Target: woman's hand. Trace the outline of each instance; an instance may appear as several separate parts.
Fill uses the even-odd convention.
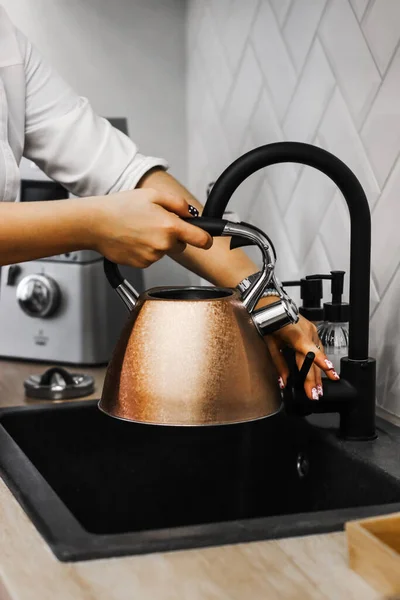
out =
[[[178,217],[190,217],[189,205],[184,198],[164,191],[157,191],[150,188],[146,188],[86,199],[93,204],[93,215],[92,231],[94,235],[93,245],[96,250],[114,262],[144,268],[158,260],[166,254],[175,255],[185,250],[186,244],[207,250],[212,246],[212,239],[210,235],[198,227],[189,224]]]
[[[298,323],[284,327],[270,336],[266,336],[266,341],[273,359],[279,375],[280,385],[282,389],[286,386],[289,370],[286,362],[281,351],[285,346],[292,347],[296,352],[296,360],[299,370],[305,359],[307,353],[311,351],[315,354],[314,364],[308,372],[305,382],[305,391],[308,397],[313,400],[318,400],[323,394],[323,390],[321,374],[321,369],[324,371],[329,379],[335,380],[339,379],[339,375],[335,371],[333,364],[329,361],[324,353],[321,349],[322,345],[319,339],[315,325],[301,316]]]

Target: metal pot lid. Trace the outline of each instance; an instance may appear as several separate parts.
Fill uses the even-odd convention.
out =
[[[65,369],[61,367],[51,367],[41,375],[30,375],[24,382],[25,393],[27,397],[54,400],[59,400],[72,399],[86,396],[94,393],[94,379],[91,375],[70,373]]]

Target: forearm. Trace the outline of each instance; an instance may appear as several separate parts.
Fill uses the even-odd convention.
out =
[[[5,265],[20,262],[91,247],[91,225],[93,213],[90,209],[91,199],[72,199],[48,202],[16,203],[0,203],[0,265]]]
[[[204,250],[188,246],[184,252],[172,257],[183,266],[214,284],[229,287],[234,287],[244,278],[258,270],[257,266],[242,250],[238,249],[231,251],[229,247],[230,238],[215,238],[212,248],[208,250]],[[148,173],[139,183],[139,187],[146,187],[168,192],[183,197],[201,212],[204,207],[192,196],[188,190],[169,174],[160,170],[155,170]]]

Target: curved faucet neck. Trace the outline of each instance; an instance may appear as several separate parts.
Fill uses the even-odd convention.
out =
[[[349,360],[363,360],[368,358],[369,332],[370,263],[371,245],[371,220],[368,202],[363,189],[355,174],[339,159],[330,153],[316,146],[298,142],[279,142],[259,147],[243,155],[234,162],[223,172],[214,185],[207,200],[202,216],[221,218],[233,193],[244,180],[258,170],[274,164],[290,162],[303,164],[314,168],[326,174],[338,187],[346,200],[350,215],[351,227],[350,250],[350,310],[349,333]]]

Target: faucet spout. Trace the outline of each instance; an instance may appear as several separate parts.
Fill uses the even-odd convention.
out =
[[[335,183],[342,193],[349,209],[351,225],[350,254],[350,309],[349,332],[349,360],[367,360],[369,348],[370,263],[371,243],[371,217],[367,198],[359,181],[352,171],[336,156],[318,147],[309,144],[297,142],[279,142],[259,147],[243,155],[234,162],[223,172],[214,185],[207,200],[203,213],[204,216],[221,218],[233,193],[244,180],[258,170],[274,164],[291,162],[303,164],[314,168],[324,173]]]

